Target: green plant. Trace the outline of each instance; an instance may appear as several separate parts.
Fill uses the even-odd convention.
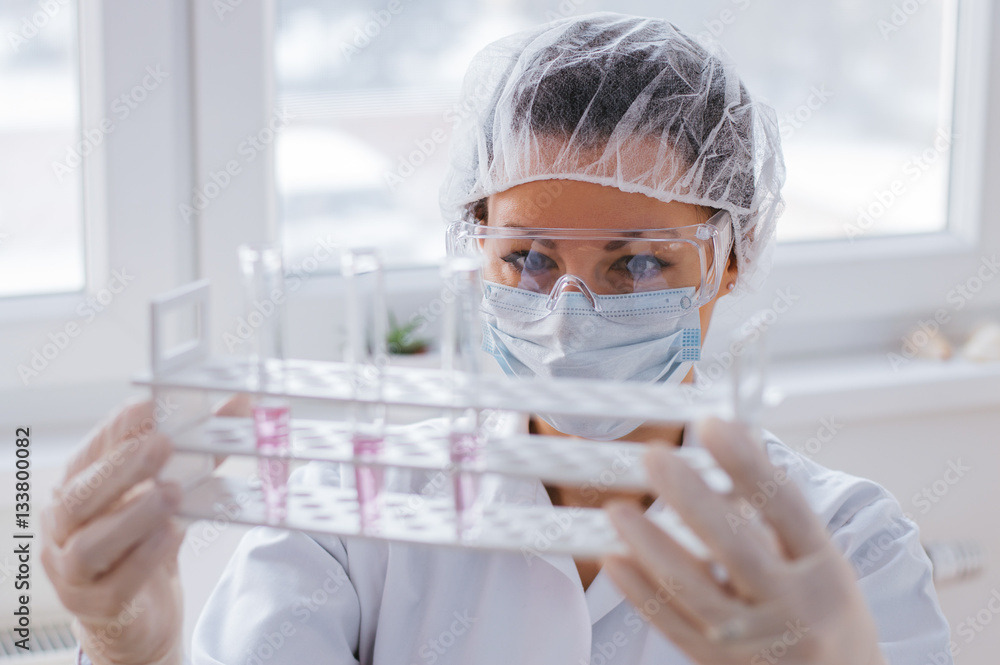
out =
[[[423,353],[427,350],[429,343],[427,339],[414,337],[415,332],[423,322],[422,317],[416,316],[409,321],[401,325],[396,321],[394,314],[389,312],[389,330],[387,336],[387,343],[390,354],[407,355]]]

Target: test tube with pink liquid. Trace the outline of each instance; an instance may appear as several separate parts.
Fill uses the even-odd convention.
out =
[[[467,405],[480,375],[480,329],[479,307],[482,296],[481,274],[478,260],[470,257],[448,257],[441,273],[453,297],[446,307],[443,329],[442,366],[451,396],[452,405],[447,412],[450,460],[452,465],[453,488],[457,535],[460,540],[473,540],[481,530],[482,508],[480,497],[481,470],[484,445],[480,409]]]
[[[285,290],[281,252],[280,248],[271,246],[253,247],[244,245],[237,250],[244,281],[245,306],[244,319],[254,332],[249,344],[249,388],[253,392],[252,413],[257,451],[267,455],[258,458],[258,473],[265,503],[266,519],[273,523],[283,521],[286,515],[289,472],[289,460],[290,404],[285,394],[285,368],[283,346],[283,335]]]
[[[346,358],[351,379],[353,398],[351,406],[352,441],[355,460],[354,468],[361,529],[363,533],[376,533],[379,529],[381,514],[381,502],[384,480],[384,468],[376,464],[365,464],[366,459],[375,461],[381,454],[385,432],[386,406],[383,400],[383,371],[388,361],[387,333],[388,326],[382,265],[377,251],[371,248],[360,248],[345,251],[341,268],[348,284],[348,302],[347,317],[348,339]]]

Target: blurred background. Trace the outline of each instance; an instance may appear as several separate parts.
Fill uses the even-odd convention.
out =
[[[445,249],[437,193],[448,159],[448,138],[463,110],[457,95],[468,61],[483,45],[513,31],[548,20],[606,10],[668,18],[683,30],[726,48],[752,92],[774,106],[781,125],[788,177],[774,268],[760,293],[726,298],[716,315],[702,364],[709,383],[733,363],[727,331],[753,320],[767,330],[772,355],[771,384],[786,396],[764,423],[787,442],[827,465],[875,479],[892,491],[922,529],[925,543],[975,540],[984,550],[985,571],[973,578],[940,583],[960,663],[994,663],[1000,639],[989,602],[1000,587],[1000,534],[992,509],[1000,500],[992,474],[1000,470],[1000,263],[1000,156],[1000,56],[990,47],[1000,36],[1000,13],[991,0],[667,1],[528,0],[242,0],[79,3],[75,0],[0,0],[0,426],[0,481],[13,469],[12,428],[31,425],[40,483],[53,483],[68,450],[122,398],[143,393],[128,382],[149,365],[149,300],[200,277],[211,280],[210,340],[216,353],[241,353],[224,341],[242,317],[235,249],[241,242],[281,242],[291,291],[288,308],[288,356],[316,359],[338,359],[345,331],[337,249],[359,244],[378,246],[387,266],[390,303],[408,354],[397,363],[433,364],[442,289],[436,269]],[[205,553],[187,552],[188,568],[208,577],[190,585],[190,622],[242,529],[232,527]],[[956,463],[971,467],[955,484],[943,480]],[[0,507],[13,503],[1,481]],[[50,597],[53,626],[63,619]],[[12,580],[0,571],[5,598]]]

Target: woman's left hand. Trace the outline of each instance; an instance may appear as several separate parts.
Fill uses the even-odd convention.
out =
[[[728,497],[709,489],[698,473],[664,446],[657,446],[645,457],[653,487],[703,542],[729,575],[725,583],[718,582],[709,563],[696,558],[631,504],[611,501],[606,507],[630,554],[605,558],[603,568],[641,614],[693,660],[706,665],[784,663],[819,665],[873,665],[886,663],[878,646],[875,622],[856,581],[855,572],[829,539],[824,526],[811,511],[803,495],[780,468],[773,467],[762,446],[752,440],[742,426],[717,420],[701,423],[699,438],[733,480],[734,490]]]

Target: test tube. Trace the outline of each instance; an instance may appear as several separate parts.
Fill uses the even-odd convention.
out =
[[[739,331],[733,335],[731,348],[741,350],[735,357],[733,371],[733,403],[735,420],[746,425],[751,435],[758,441],[762,441],[763,435],[761,423],[766,383],[767,355],[765,340],[765,326],[760,323],[763,319],[755,318],[751,323],[751,330],[746,333]]]
[[[477,536],[481,527],[482,509],[480,498],[481,467],[483,452],[483,434],[480,427],[481,409],[468,405],[470,392],[476,389],[476,383],[481,374],[478,355],[480,327],[478,311],[482,295],[480,264],[476,259],[469,257],[448,257],[441,273],[453,297],[446,308],[443,330],[442,366],[451,396],[452,405],[448,410],[449,448],[452,473],[457,535],[460,540],[471,540]]]
[[[289,452],[290,412],[289,401],[285,396],[285,371],[283,345],[283,306],[285,295],[281,250],[272,246],[254,247],[245,245],[238,248],[239,259],[244,279],[245,305],[245,320],[255,332],[250,345],[249,360],[251,390],[256,394],[252,402],[252,413],[257,451],[270,455],[258,458],[258,472],[265,501],[266,519],[270,522],[280,522],[285,518],[287,509],[287,488],[289,476],[289,462],[286,456]]]
[[[353,452],[356,459],[354,467],[361,529],[364,533],[378,532],[381,514],[381,498],[384,480],[384,470],[381,466],[364,464],[365,460],[377,458],[381,453],[385,431],[386,409],[382,394],[383,370],[388,360],[387,335],[387,314],[382,267],[377,251],[371,248],[360,248],[344,252],[342,269],[348,283],[348,343],[346,357],[352,382],[353,400],[351,407]]]

